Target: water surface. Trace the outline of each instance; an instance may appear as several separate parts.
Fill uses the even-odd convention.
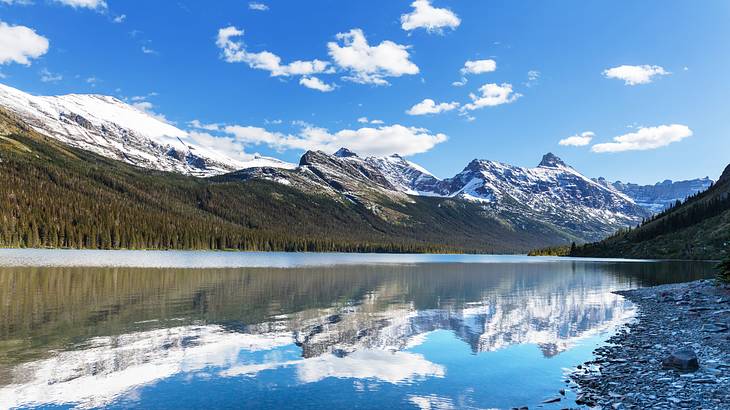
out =
[[[55,251],[0,250],[0,408],[221,408],[484,408],[535,407],[564,387],[564,372],[591,357],[591,351],[634,314],[634,307],[611,291],[655,284],[690,280],[711,275],[711,264],[680,262],[596,260],[447,255],[258,254],[254,253]]]

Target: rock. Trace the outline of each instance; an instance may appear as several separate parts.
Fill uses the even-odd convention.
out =
[[[676,369],[681,371],[692,372],[699,370],[699,362],[696,353],[691,348],[682,348],[672,352],[672,354],[663,360],[662,363],[663,367]]]
[[[559,397],[555,397],[553,398],[547,399],[541,402],[544,404],[556,403],[561,401],[561,398]]]
[[[702,331],[706,332],[715,333],[721,333],[726,332],[728,331],[728,327],[726,325],[722,324],[706,324],[702,326]]]

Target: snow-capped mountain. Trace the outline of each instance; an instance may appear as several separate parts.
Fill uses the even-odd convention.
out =
[[[714,182],[708,177],[690,180],[676,181],[667,180],[651,185],[640,185],[632,183],[624,183],[620,181],[614,182],[610,182],[603,178],[596,179],[598,182],[606,186],[612,187],[624,193],[631,198],[639,205],[647,209],[653,213],[657,213],[662,211],[679,200],[683,200],[690,196],[702,191],[707,190]]]
[[[650,212],[638,205],[628,196],[611,186],[599,183],[583,175],[552,154],[546,154],[537,168],[524,168],[493,161],[473,160],[463,171],[452,178],[440,180],[422,167],[398,156],[363,158],[344,148],[331,155],[318,151],[309,151],[302,156],[299,167],[295,170],[257,169],[244,170],[236,174],[244,179],[258,178],[268,179],[310,191],[315,190],[324,191],[366,204],[370,209],[376,209],[380,197],[401,203],[411,201],[409,195],[453,198],[479,204],[489,214],[521,228],[540,225],[559,230],[579,240],[594,240],[602,238],[620,228],[636,224]]]
[[[294,165],[272,158],[257,156],[236,156],[224,153],[211,146],[206,146],[205,141],[197,141],[193,135],[114,97],[99,95],[72,94],[60,96],[35,96],[0,83],[0,106],[17,116],[37,131],[71,146],[94,152],[103,156],[123,161],[141,167],[198,176],[209,176],[252,167],[264,167],[293,168]]]
[[[621,227],[635,224],[649,213],[638,205],[629,197],[615,188],[598,183],[583,175],[549,152],[535,168],[524,168],[493,161],[481,160],[474,160],[460,173],[454,177],[441,181],[434,189],[433,194],[444,196],[459,197],[471,201],[480,202],[505,215],[529,215],[538,220],[558,226],[580,236],[600,237],[610,233]]]

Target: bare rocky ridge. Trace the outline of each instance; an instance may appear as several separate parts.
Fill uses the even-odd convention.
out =
[[[636,321],[628,325],[608,341],[609,345],[596,349],[595,359],[580,366],[570,377],[579,391],[577,404],[608,409],[660,409],[681,408],[704,409],[727,409],[730,399],[730,285],[718,285],[715,281],[705,280],[682,284],[667,285],[621,292],[616,292],[638,305],[639,313]]]

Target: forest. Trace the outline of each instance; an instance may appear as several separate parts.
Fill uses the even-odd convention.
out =
[[[406,216],[403,222],[395,223],[382,219],[360,204],[324,195],[306,193],[291,187],[264,180],[237,180],[233,178],[215,178],[205,179],[139,168],[68,146],[37,133],[0,109],[0,247],[103,249],[173,249],[283,251],[390,252],[439,252],[515,253],[550,244],[558,239],[530,229],[521,230],[510,227],[475,204],[440,198],[419,198],[408,204],[383,204]]]

